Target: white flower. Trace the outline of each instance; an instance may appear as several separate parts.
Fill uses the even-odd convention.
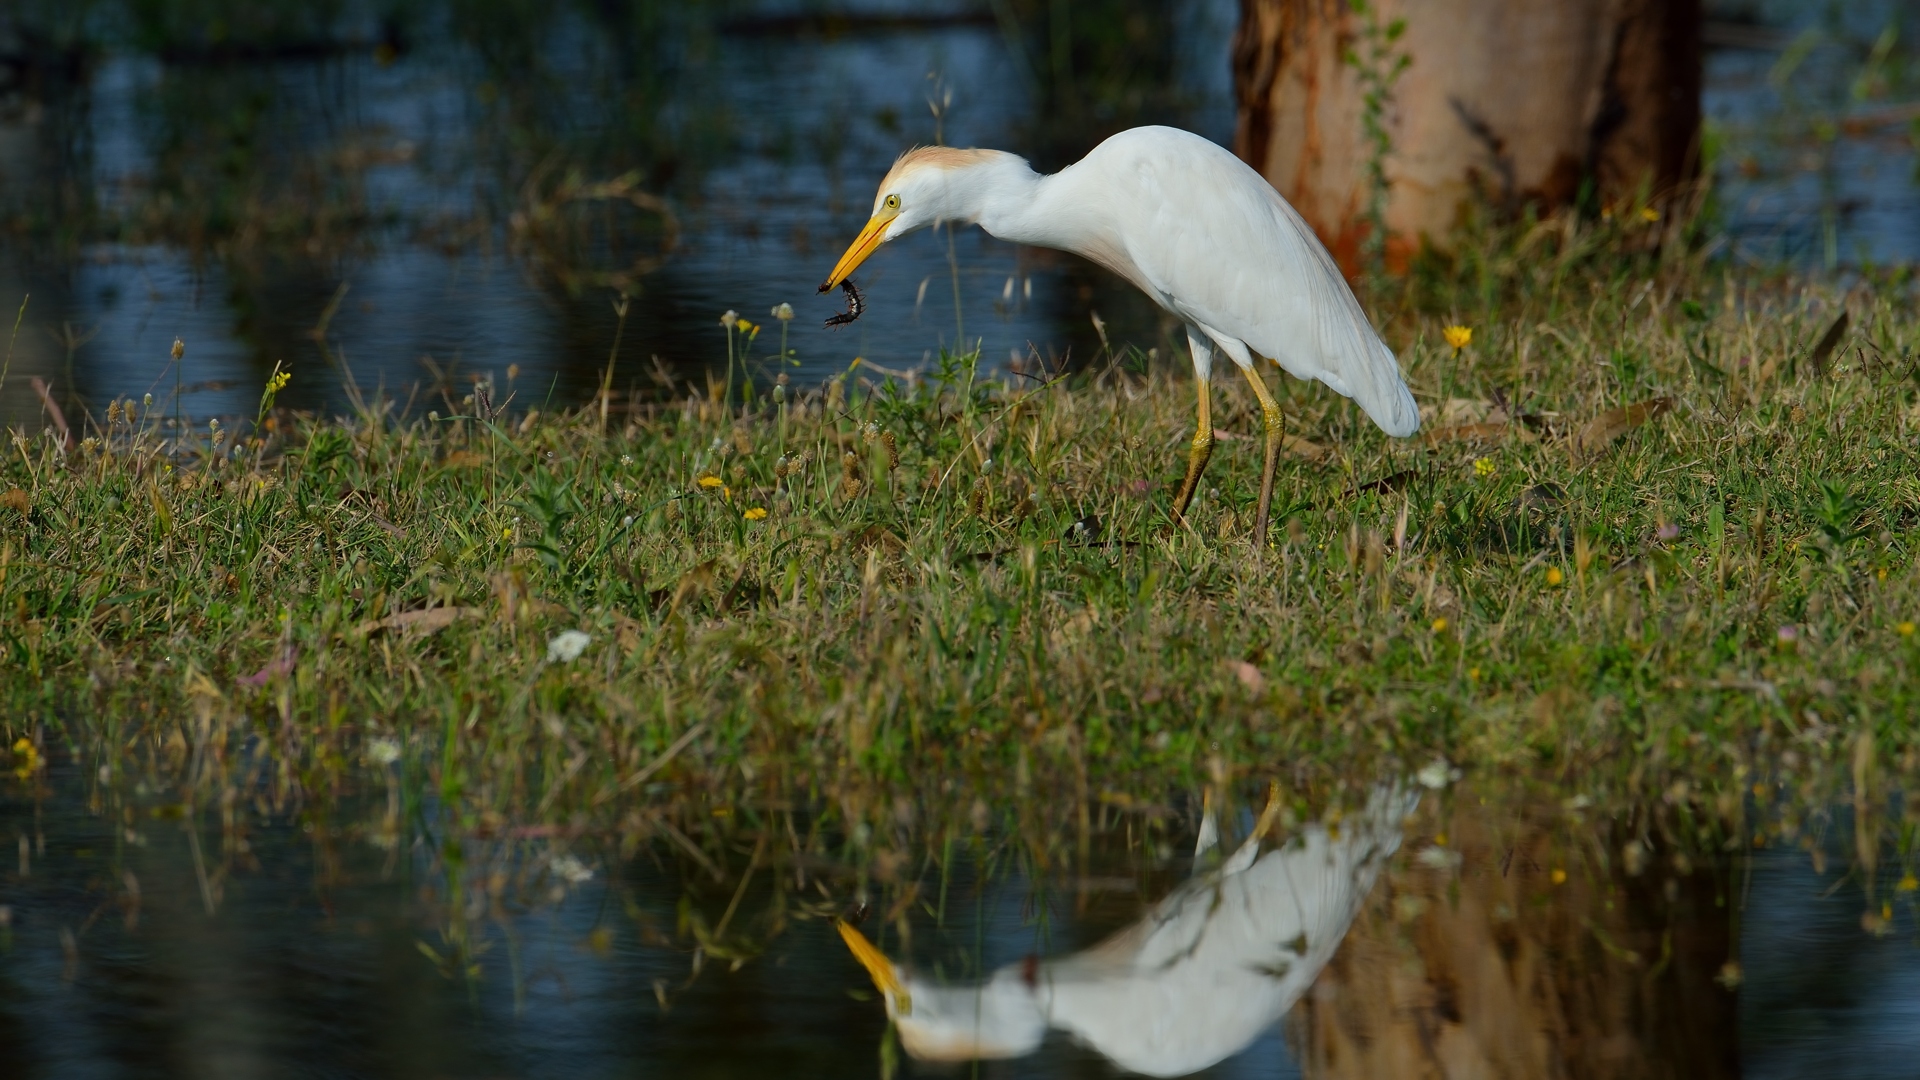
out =
[[[376,737],[369,742],[366,751],[368,759],[378,766],[385,767],[393,764],[401,758],[402,749],[398,740],[384,737]]]
[[[1432,790],[1441,790],[1460,777],[1460,771],[1451,767],[1444,759],[1435,759],[1416,773],[1416,780],[1423,786]]]
[[[591,879],[594,875],[594,871],[579,859],[571,854],[554,855],[550,860],[550,868],[554,875],[570,885],[579,885]]]
[[[550,640],[546,657],[548,663],[567,663],[577,659],[591,642],[591,637],[587,633],[577,630],[566,630]]]
[[[784,322],[792,320],[795,316],[794,310],[789,303],[784,302],[771,309],[770,314],[775,318]]]

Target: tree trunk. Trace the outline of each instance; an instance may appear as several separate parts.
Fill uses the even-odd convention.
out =
[[[1366,14],[1356,14],[1347,0],[1243,0],[1233,56],[1238,115],[1235,149],[1300,210],[1348,271],[1356,269],[1368,230],[1369,164],[1375,151],[1364,130],[1364,67],[1389,70],[1370,56],[1368,29],[1404,19],[1406,31],[1387,50],[1410,61],[1394,82],[1381,119],[1391,145],[1383,163],[1388,186],[1385,252],[1393,267],[1424,241],[1443,247],[1465,203],[1478,197],[1509,211],[1530,203],[1547,210],[1568,205],[1589,191],[1599,206],[1670,195],[1697,172],[1701,74],[1701,0],[1374,0]]]

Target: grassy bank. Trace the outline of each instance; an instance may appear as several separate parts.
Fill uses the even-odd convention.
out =
[[[113,405],[70,451],[50,435],[15,437],[0,473],[0,711],[7,740],[177,757],[254,738],[316,785],[372,756],[405,755],[446,796],[520,815],[616,812],[629,794],[678,777],[733,791],[773,774],[815,791],[857,776],[891,787],[1015,793],[1034,783],[1088,792],[1273,771],[1326,776],[1378,758],[1449,761],[1658,792],[1680,774],[1709,789],[1845,759],[1866,732],[1877,758],[1912,771],[1919,578],[1910,547],[1917,516],[1914,319],[1904,287],[1837,292],[1624,256],[1611,271],[1567,270],[1548,244],[1495,289],[1465,261],[1381,304],[1387,330],[1430,417],[1420,440],[1388,441],[1341,398],[1286,381],[1293,452],[1282,461],[1270,550],[1248,546],[1259,465],[1258,420],[1244,389],[1222,379],[1215,418],[1225,434],[1187,529],[1166,516],[1191,429],[1191,383],[1172,366],[1103,361],[1072,379],[987,374],[964,355],[910,383],[858,369],[831,385],[723,404],[723,385],[632,412],[492,413],[508,386],[407,419],[376,402],[347,420],[276,414],[261,442],[239,421],[174,443],[157,407]],[[1441,332],[1456,321],[1474,332],[1456,351]],[[1851,319],[1824,351],[1815,347],[1843,309]]]

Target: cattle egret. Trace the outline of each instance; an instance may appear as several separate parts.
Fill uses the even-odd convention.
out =
[[[881,993],[902,1045],[916,1059],[946,1061],[1015,1057],[1034,1052],[1050,1028],[1065,1031],[1126,1070],[1153,1076],[1177,1076],[1203,1069],[1244,1049],[1286,1012],[1328,963],[1384,864],[1400,845],[1402,822],[1419,800],[1401,784],[1377,787],[1363,812],[1340,821],[1336,829],[1313,823],[1284,845],[1262,852],[1262,840],[1273,824],[1278,801],[1271,802],[1249,838],[1215,870],[1191,878],[1134,924],[1088,950],[1058,959],[1010,964],[977,985],[938,985],[889,959],[856,929],[841,921],[838,930]]]
[[[900,156],[879,187],[870,219],[820,288],[824,292],[841,283],[884,242],[942,221],[977,224],[996,238],[1077,253],[1125,278],[1185,325],[1196,377],[1198,424],[1173,514],[1182,521],[1212,451],[1209,387],[1213,352],[1222,351],[1244,372],[1263,412],[1267,438],[1254,549],[1263,548],[1276,464],[1283,437],[1283,417],[1252,357],[1262,355],[1299,379],[1316,379],[1357,402],[1388,435],[1405,437],[1419,429],[1419,412],[1392,353],[1374,331],[1329,254],[1297,212],[1257,172],[1218,145],[1183,130],[1154,126],[1117,133],[1058,174],[1040,176],[1020,157],[996,150],[923,147]]]

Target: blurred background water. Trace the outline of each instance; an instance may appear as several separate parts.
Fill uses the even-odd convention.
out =
[[[276,360],[296,372],[284,404],[342,411],[347,377],[424,411],[484,372],[513,385],[515,409],[581,401],[616,354],[615,386],[655,392],[725,364],[724,311],[766,324],[751,352],[773,371],[780,327],[765,316],[782,301],[796,308],[788,340],[802,382],[845,370],[855,356],[895,370],[920,366],[942,345],[980,340],[987,359],[1092,357],[1108,339],[1166,353],[1178,348],[1171,324],[1119,280],[1072,257],[1000,243],[973,229],[897,242],[862,273],[869,313],[843,332],[820,326],[841,304],[813,290],[865,217],[879,176],[902,148],[935,141],[1011,149],[1052,170],[1129,125],[1171,122],[1228,143],[1234,122],[1228,54],[1238,7],[1230,0],[946,0],[526,3],[511,0],[336,0],[324,4],[213,0],[13,0],[0,15],[0,307],[18,327],[0,422],[32,422],[40,408],[24,377],[41,375],[71,411],[150,392],[194,415],[250,414]],[[1907,262],[1920,253],[1914,10],[1890,1],[1717,0],[1709,9],[1706,103],[1721,255],[1740,264],[1839,269]],[[187,348],[177,368],[168,355],[176,336]],[[613,303],[632,295],[623,327]]]

